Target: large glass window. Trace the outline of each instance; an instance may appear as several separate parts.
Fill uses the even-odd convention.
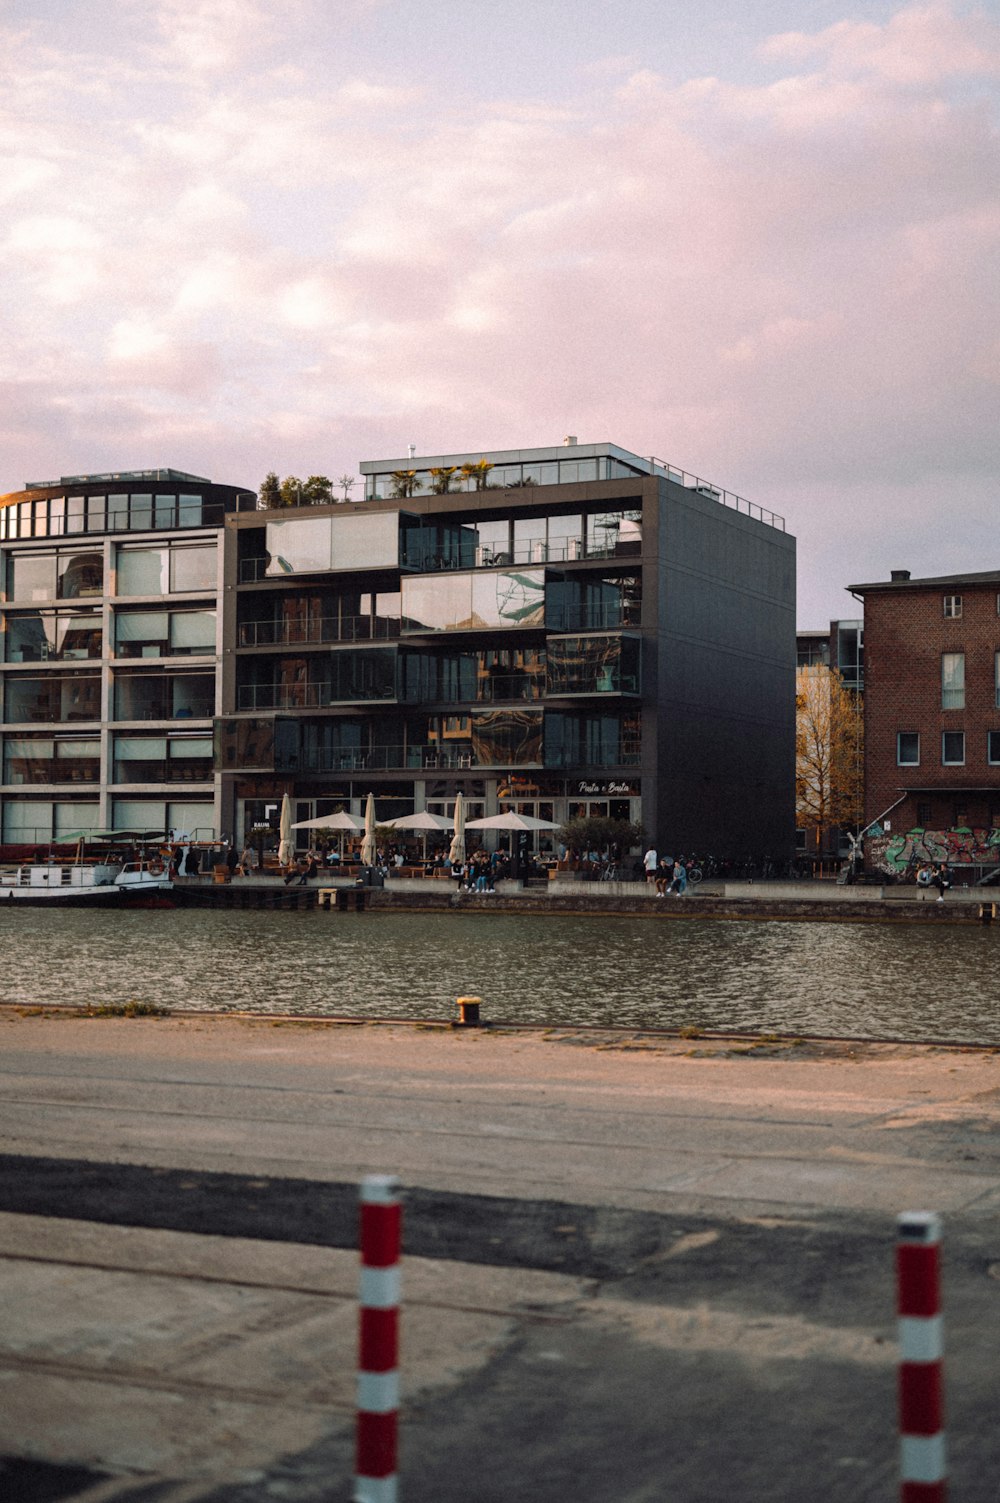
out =
[[[166,547],[153,549],[120,547],[117,554],[117,594],[125,596],[158,596],[168,593],[169,581],[168,565],[169,553]]]
[[[13,601],[41,601],[56,598],[56,552],[23,552],[10,557],[7,566],[7,586],[8,598]]]
[[[623,509],[592,514],[587,517],[587,556],[592,557],[636,557],[641,553],[642,539],[641,523],[642,519],[641,510]]]
[[[57,597],[64,599],[70,599],[100,596],[103,592],[104,568],[102,552],[79,553],[60,550],[57,559]]]
[[[171,575],[170,588],[173,593],[215,591],[217,580],[217,554],[214,544],[209,546],[179,547],[172,548],[170,553]]]
[[[942,709],[963,709],[965,705],[965,653],[944,653],[941,660],[942,668]]]
[[[128,672],[115,674],[114,703],[115,719],[121,721],[157,720],[213,717],[215,702],[215,674],[149,674]]]
[[[638,714],[621,716],[549,711],[545,717],[545,766],[587,768],[637,764],[639,760],[640,742]]]
[[[213,769],[213,745],[211,737],[194,737],[178,736],[156,737],[130,735],[114,737],[113,756],[113,780],[117,783],[149,783],[206,780],[211,778]]]
[[[535,627],[544,625],[544,570],[503,571],[407,578],[402,581],[403,631],[463,631],[515,627]]]
[[[118,493],[108,495],[107,518],[109,531],[127,530],[129,523],[129,499],[127,494]]]
[[[633,638],[589,636],[554,638],[548,644],[547,692],[551,695],[639,692],[639,641]]]
[[[568,574],[563,579],[550,579],[546,586],[546,625],[554,631],[599,631],[641,625],[641,582],[638,576],[599,578],[582,574]]]
[[[72,721],[100,720],[101,690],[100,677],[97,673],[29,675],[9,672],[6,679],[4,702],[4,719],[6,723],[60,723]]]
[[[471,717],[472,760],[475,766],[512,766],[542,763],[542,711],[507,709],[475,714]]]
[[[214,654],[216,641],[216,616],[214,611],[118,611],[115,618],[116,655],[120,657],[145,657]]]
[[[400,529],[398,516],[392,512],[373,514],[347,512],[333,517],[305,518],[271,521],[266,524],[266,547],[269,558],[265,572],[270,576],[337,570],[384,568],[398,568],[400,559]]]
[[[100,658],[102,649],[101,616],[96,613],[39,611],[25,614],[10,613],[7,618],[7,661],[14,662]]]
[[[550,517],[547,524],[548,536],[548,561],[574,560],[582,556],[583,544],[583,520],[580,514]]]
[[[322,666],[329,675],[328,702],[342,702],[392,699],[396,698],[396,648],[334,652]]]
[[[98,782],[100,775],[100,744],[98,739],[43,738],[21,739],[7,736],[4,746],[3,782],[10,785],[45,784],[73,781]]]
[[[217,581],[217,556],[214,544],[187,547],[136,548],[125,546],[119,547],[117,555],[117,593],[121,596],[161,596],[171,593],[202,593],[215,590]]]

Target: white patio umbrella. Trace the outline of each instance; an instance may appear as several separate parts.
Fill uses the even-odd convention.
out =
[[[291,817],[291,805],[289,797],[286,792],[282,798],[279,822],[279,841],[278,858],[280,863],[287,866],[292,861],[294,854],[294,847],[291,837],[292,824]]]
[[[436,815],[428,811],[421,811],[415,814],[400,816],[385,822],[388,827],[400,830],[409,830],[422,833],[423,859],[427,860],[427,833],[441,834],[451,830],[451,822],[443,816]]]
[[[558,823],[520,814],[508,810],[501,814],[470,821],[465,828],[470,829],[484,829],[504,831],[523,832],[547,830],[554,830],[561,827]]]
[[[452,865],[457,865],[465,861],[465,820],[463,795],[460,791],[456,796],[454,811],[453,828],[454,833],[449,852],[449,859]]]
[[[397,829],[406,829],[415,831],[443,833],[452,829],[452,821],[443,816],[437,815],[427,811],[422,811],[411,815],[400,816],[385,822],[386,827]]]
[[[375,831],[375,811],[373,794],[369,793],[367,797],[364,820],[364,834],[361,847],[361,862],[366,866],[374,866],[376,858]]]
[[[360,832],[363,826],[355,817],[344,811],[340,811],[334,814],[297,822],[291,825],[290,829],[309,829],[318,830],[327,829],[342,832]]]

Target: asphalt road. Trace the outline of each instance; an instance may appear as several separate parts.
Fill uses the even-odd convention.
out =
[[[78,1019],[0,1013],[0,1297],[8,1314],[0,1340],[0,1497],[22,1503],[46,1500],[345,1503],[351,1493],[356,1184],[364,1171],[398,1172],[406,1198],[402,1496],[410,1503],[511,1499],[710,1502],[724,1498],[887,1500],[897,1495],[893,1249],[895,1213],[924,1206],[944,1213],[948,1432],[953,1496],[978,1503],[1000,1498],[995,1359],[999,1335],[1000,1058],[989,1051],[639,1037],[611,1034],[471,1031],[202,1019]]]

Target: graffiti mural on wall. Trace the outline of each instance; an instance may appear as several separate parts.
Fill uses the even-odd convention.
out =
[[[866,842],[869,868],[899,876],[913,871],[925,862],[946,862],[957,867],[997,865],[1000,860],[1000,828],[933,830],[917,827],[903,834],[878,833]]]

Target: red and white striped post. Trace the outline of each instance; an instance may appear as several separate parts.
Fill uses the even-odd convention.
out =
[[[354,1503],[397,1503],[397,1441],[399,1394],[398,1353],[400,1286],[401,1208],[395,1176],[373,1175],[363,1178],[360,1196],[360,1251],[361,1257],[358,1388]]]
[[[897,1217],[897,1280],[899,1349],[899,1407],[901,1450],[901,1503],[943,1503],[946,1498],[945,1447],[943,1408],[943,1329],[940,1294],[940,1221],[932,1212],[910,1212]]]

